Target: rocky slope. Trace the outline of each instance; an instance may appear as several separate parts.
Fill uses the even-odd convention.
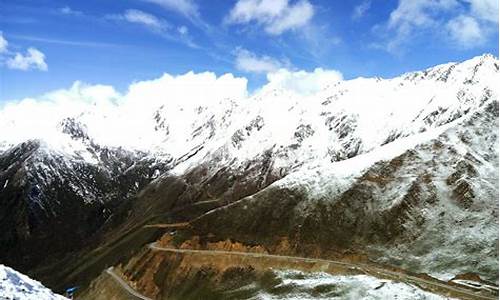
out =
[[[301,267],[307,271],[292,270],[293,264],[282,263],[279,267],[270,268],[271,262],[263,258],[246,260],[228,257],[212,256],[210,261],[187,255],[165,255],[161,258],[156,257],[145,262],[136,262],[127,267],[123,274],[117,270],[113,272],[142,295],[151,299],[230,299],[234,300],[253,299],[257,300],[272,299],[395,299],[424,299],[433,300],[454,298],[441,296],[407,283],[386,279],[381,279],[365,274],[333,275],[324,271],[319,271],[312,263]],[[127,299],[127,293],[123,287],[119,285],[116,279],[105,273],[98,277],[87,290],[78,295],[78,299],[109,299],[113,297],[120,299]],[[289,269],[279,269],[285,266]],[[142,272],[138,270],[147,270]]]
[[[57,260],[64,254],[80,248],[87,243],[89,237],[96,233],[116,210],[117,206],[122,205],[155,177],[169,168],[168,161],[157,161],[144,153],[128,151],[124,149],[102,147],[93,143],[73,119],[63,119],[61,135],[69,135],[70,142],[81,143],[85,146],[82,151],[76,151],[70,154],[52,148],[42,140],[29,140],[10,148],[0,154],[0,224],[4,229],[0,234],[0,258],[3,262],[11,264],[22,270],[28,270],[41,261],[46,261],[51,258]]]
[[[211,82],[193,98],[182,98],[183,90],[170,78],[138,84],[122,96],[101,86],[90,87],[74,86],[71,90],[47,95],[39,101],[27,100],[4,107],[0,112],[0,223],[6,230],[0,234],[1,260],[26,270],[41,262],[47,252],[66,253],[105,236],[118,236],[114,231],[124,232],[139,223],[161,215],[168,222],[195,220],[192,234],[218,239],[229,238],[274,249],[286,241],[287,251],[320,256],[355,251],[387,263],[419,271],[443,275],[474,271],[495,281],[498,268],[496,247],[498,186],[498,60],[489,54],[460,63],[451,63],[389,79],[365,78],[334,82],[307,96],[269,84],[249,97],[229,87],[241,85],[239,81],[227,75],[215,79],[204,73],[196,80]],[[166,90],[175,89],[177,97],[167,99],[162,94],[147,92],[155,84]]]
[[[402,267],[409,270],[445,277],[468,272],[478,273],[490,280],[496,281],[498,269],[498,153],[498,100],[490,100],[481,110],[437,130],[397,141],[369,153],[348,160],[294,173],[257,193],[226,206],[209,212],[192,222],[196,234],[210,236],[210,240],[230,238],[251,245],[262,245],[274,252],[279,251],[286,245],[285,252],[311,256],[328,256],[343,253],[359,253],[377,261]]]

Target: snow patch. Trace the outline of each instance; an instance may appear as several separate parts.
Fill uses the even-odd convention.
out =
[[[6,266],[0,264],[0,299],[12,299],[35,300],[63,300],[68,298],[53,293],[50,289],[45,287],[39,282],[32,279]]]
[[[288,270],[289,271],[274,271],[280,281],[279,285],[274,288],[277,290],[289,290],[289,293],[275,295],[269,292],[260,292],[255,299],[285,299],[292,300],[338,299],[354,300],[361,299],[378,299],[382,300],[389,299],[422,299],[431,300],[452,299],[427,292],[411,284],[380,279],[366,275],[340,276],[336,276],[325,273],[306,273]]]

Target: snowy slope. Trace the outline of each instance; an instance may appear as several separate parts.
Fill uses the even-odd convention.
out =
[[[0,152],[29,139],[42,139],[49,148],[94,163],[97,156],[89,150],[84,138],[77,139],[64,132],[64,121],[69,119],[80,125],[93,143],[105,147],[117,147],[148,152],[157,157],[171,156],[180,164],[186,155],[196,154],[187,162],[178,166],[176,172],[181,173],[217,151],[221,153],[221,164],[227,164],[235,158],[238,163],[255,157],[271,148],[276,157],[276,167],[292,168],[317,159],[342,160],[371,150],[393,140],[445,124],[481,106],[487,98],[499,96],[494,84],[498,78],[498,60],[490,55],[485,55],[460,63],[450,63],[419,72],[410,73],[391,79],[369,78],[332,82],[316,93],[305,95],[269,84],[250,97],[239,91],[240,80],[227,75],[217,78],[209,74],[188,74],[183,77],[193,77],[196,94],[187,93],[189,89],[168,76],[154,81],[138,83],[124,95],[120,95],[110,87],[75,85],[69,90],[48,94],[37,101],[28,99],[5,107],[0,111]],[[177,97],[166,100],[173,92]]]
[[[156,174],[170,169],[172,174],[182,175],[204,163],[208,165],[207,177],[212,176],[223,167],[242,172],[250,161],[261,161],[263,156],[271,157],[271,173],[278,178],[305,165],[313,165],[344,160],[375,149],[400,138],[439,127],[476,110],[491,98],[498,98],[498,60],[490,55],[483,55],[461,63],[451,63],[434,67],[424,71],[409,73],[392,79],[366,78],[331,82],[314,93],[302,94],[270,83],[251,96],[247,96],[244,80],[227,75],[218,78],[210,73],[195,74],[190,73],[176,78],[166,75],[156,80],[135,83],[124,96],[107,86],[88,86],[76,82],[71,89],[53,92],[36,99],[26,99],[17,103],[11,103],[0,109],[0,154],[28,140],[38,140],[40,156],[62,162],[67,166],[79,164],[102,168],[108,173],[121,172],[137,161],[146,161],[160,165]],[[107,162],[106,156],[110,153],[117,158]],[[0,187],[8,184],[9,178],[3,178]],[[94,192],[87,201],[98,198]]]
[[[408,284],[386,280],[382,280],[366,275],[344,276],[335,276],[325,273],[304,273],[297,271],[288,270],[286,271],[274,271],[275,280],[277,284],[258,293],[257,297],[251,298],[258,300],[285,299],[289,300],[342,299],[348,300],[367,299],[379,300],[392,299],[410,300],[414,299],[431,300],[452,299],[427,292],[417,287]],[[252,289],[251,285],[240,289]]]
[[[307,214],[317,201],[336,201],[347,191],[355,189],[361,184],[369,188],[371,196],[376,200],[370,204],[372,210],[382,213],[397,208],[405,201],[409,191],[417,187],[416,200],[414,211],[401,211],[406,238],[386,244],[373,246],[385,254],[378,261],[402,265],[406,268],[421,272],[427,272],[447,280],[460,273],[478,272],[494,281],[498,268],[498,253],[495,246],[498,242],[498,139],[498,102],[489,100],[482,110],[444,126],[394,142],[363,155],[337,163],[317,166],[294,173],[274,184],[282,188],[295,188],[301,190],[309,199],[296,208],[302,214]]]
[[[39,282],[32,279],[4,265],[0,265],[0,299],[5,300],[63,300],[68,298],[53,293],[50,289],[45,287]]]
[[[372,150],[395,139],[431,129],[447,123],[483,105],[488,98],[499,96],[494,82],[498,77],[498,62],[491,56],[482,56],[460,64],[449,64],[387,80],[362,78],[347,81],[333,82],[315,94],[305,96],[288,90],[265,87],[251,98],[234,102],[230,109],[225,109],[223,104],[207,106],[189,128],[193,133],[193,138],[186,138],[188,145],[184,149],[194,149],[201,145],[205,146],[187,164],[179,165],[175,170],[179,173],[207,158],[220,158],[222,164],[238,164],[255,157],[266,150],[271,150],[275,159],[274,167],[292,169],[301,165],[326,159],[333,161],[343,160]],[[199,127],[202,135],[195,136]],[[165,123],[169,123],[169,118],[164,118]]]
[[[243,243],[260,244],[269,249],[279,249],[283,239],[287,240],[288,250],[303,255],[331,255],[332,248],[335,253],[362,253],[374,261],[399,267],[417,273],[425,273],[447,280],[458,274],[475,273],[490,281],[498,281],[498,168],[498,99],[488,99],[480,109],[445,125],[394,141],[364,154],[335,163],[327,161],[299,169],[255,194],[223,207],[215,209],[198,218],[193,224],[200,234],[214,234],[220,239],[232,238]]]

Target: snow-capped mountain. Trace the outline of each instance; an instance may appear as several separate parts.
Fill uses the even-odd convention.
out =
[[[448,177],[461,167],[468,171],[471,160],[474,175],[457,174],[444,189],[439,182],[432,189],[444,199],[463,198],[462,189],[473,189],[480,201],[459,200],[461,209],[457,214],[465,214],[461,222],[486,234],[479,239],[492,238],[498,214],[485,199],[498,191],[498,181],[485,183],[481,176],[495,177],[494,171],[498,169],[497,141],[499,61],[491,55],[484,55],[459,63],[450,63],[389,79],[373,78],[333,81],[312,92],[304,93],[270,83],[251,95],[247,95],[244,80],[227,75],[217,78],[208,72],[198,75],[190,73],[177,78],[166,75],[159,79],[135,84],[123,95],[108,87],[76,84],[69,90],[57,91],[36,100],[28,99],[3,107],[0,111],[0,225],[7,230],[0,234],[2,258],[25,268],[41,261],[46,253],[54,251],[62,253],[78,248],[112,218],[117,208],[132,203],[137,195],[139,205],[161,204],[162,209],[169,210],[212,200],[210,209],[237,201],[260,191],[265,194],[267,187],[300,188],[303,202],[292,210],[319,210],[318,206],[309,206],[305,199],[335,199],[358,188],[371,188],[370,171],[385,172],[384,160],[393,161],[397,156],[406,154],[401,174],[391,173],[391,183],[374,187],[372,198],[381,193],[385,202],[377,204],[387,215],[358,227],[383,226],[384,221],[396,219],[410,217],[412,223],[415,215],[398,206],[416,183],[411,178],[425,179],[420,166],[437,167],[428,173],[430,177]],[[372,212],[359,209],[350,210],[340,204],[333,211],[340,214],[352,212],[355,220]],[[174,197],[164,197],[172,189],[166,182],[173,175],[183,182]],[[409,255],[409,243],[385,258],[395,261],[398,256]],[[357,234],[345,231],[375,248],[379,245],[366,238],[367,230]],[[411,204],[412,209],[435,215],[442,210]],[[290,220],[290,231],[304,221],[302,216],[296,220],[287,213],[282,216]],[[401,236],[388,235],[376,241],[396,243],[397,238],[409,238],[406,233]],[[246,215],[251,219],[262,213],[259,209],[274,209],[273,203],[266,206],[255,205],[255,215]],[[416,240],[433,230],[431,226],[412,235]],[[479,213],[483,207],[492,210],[490,218]],[[443,145],[445,150],[430,151],[431,144]],[[218,228],[209,217],[199,222]],[[475,139],[477,131],[487,137],[486,141]],[[355,230],[357,222],[341,229]],[[194,218],[206,213],[207,209],[195,212]],[[219,218],[232,224],[232,217],[224,216]],[[443,220],[445,228],[457,220]],[[449,150],[456,143],[462,143],[459,149]],[[189,87],[180,81],[190,79]],[[408,173],[410,179],[398,179]],[[411,252],[416,257],[426,253]],[[345,198],[341,203],[352,201]],[[363,159],[378,154],[375,158]]]
[[[225,87],[226,78],[215,79],[219,87],[208,90],[207,94],[189,95],[190,99],[184,99],[179,91],[176,99],[167,99],[159,95],[148,95],[145,87],[134,87],[123,97],[111,91],[94,96],[102,87],[81,87],[77,84],[69,91],[55,95],[47,94],[45,101],[24,100],[17,104],[6,106],[1,112],[2,139],[0,143],[2,151],[30,139],[41,139],[49,148],[88,162],[98,162],[98,154],[89,149],[89,144],[149,152],[157,157],[163,155],[174,158],[179,174],[188,167],[181,163],[188,155],[193,165],[217,151],[224,153],[226,163],[234,158],[241,162],[256,157],[265,150],[273,149],[280,165],[288,167],[300,165],[316,159],[342,160],[371,150],[396,139],[443,125],[483,105],[486,100],[496,96],[495,84],[498,77],[498,62],[492,55],[484,55],[462,63],[449,63],[418,72],[409,73],[392,79],[368,78],[332,82],[313,94],[305,95],[269,84],[248,98],[237,92],[214,92]],[[165,79],[153,84],[170,86],[174,84]]]
[[[0,264],[0,299],[11,300],[23,299],[24,300],[63,300],[68,298],[53,293],[50,289],[45,287],[39,282],[32,279],[6,266]]]
[[[477,273],[491,281],[498,280],[498,170],[498,103],[495,98],[479,110],[455,121],[425,132],[400,139],[369,152],[344,161],[305,168],[293,173],[252,195],[202,215],[191,224],[198,234],[216,236],[219,240],[231,239],[249,244],[257,244],[273,251],[313,256],[337,255],[341,253],[354,253],[367,256],[372,260],[420,273],[426,273],[448,280],[461,273]]]
[[[64,123],[65,127],[61,127],[62,135],[75,134],[70,142],[86,148],[82,150],[67,152],[52,148],[43,140],[29,140],[6,150],[0,156],[0,223],[3,229],[0,235],[0,251],[5,262],[11,264],[17,262],[16,268],[24,270],[46,258],[47,253],[57,256],[79,248],[89,236],[97,232],[119,205],[123,204],[162,172],[168,170],[168,160],[159,162],[144,153],[117,148],[102,147],[76,134],[81,132],[69,131],[68,123]]]

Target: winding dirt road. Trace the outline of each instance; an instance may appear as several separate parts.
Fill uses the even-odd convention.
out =
[[[364,264],[322,259],[261,253],[215,250],[200,250],[188,249],[168,248],[157,246],[154,242],[147,245],[151,250],[175,253],[190,253],[210,256],[216,255],[239,256],[258,258],[267,258],[292,262],[320,263],[358,271],[360,274],[364,273],[375,277],[384,278],[407,283],[427,290],[431,290],[445,296],[452,294],[456,297],[467,299],[498,299],[498,296],[494,295],[495,291],[489,295],[480,292],[481,288],[474,290],[452,285],[442,281],[422,278],[404,273],[381,268],[375,266]],[[114,272],[112,267],[105,271],[125,290],[132,296],[141,300],[153,300],[143,295],[136,291],[121,277]],[[179,229],[189,227],[189,222],[183,223],[161,224],[148,224],[143,227],[152,227],[168,229]],[[484,286],[483,291],[493,291]]]
[[[129,294],[137,299],[144,300],[154,300],[150,298],[143,295],[136,291],[124,280],[117,274],[114,272],[112,267],[111,267],[106,270],[106,273],[110,275],[112,279],[116,281],[121,287],[129,293]]]
[[[268,254],[262,253],[240,252],[234,251],[212,250],[196,250],[188,249],[166,248],[157,246],[156,243],[149,244],[149,248],[155,251],[160,251],[178,253],[196,253],[206,255],[227,255],[242,256],[258,258],[268,258],[281,260],[297,261],[315,263],[322,263],[336,265],[358,270],[363,273],[374,275],[377,274],[381,277],[387,277],[398,281],[416,285],[420,287],[431,287],[439,290],[443,292],[451,292],[466,299],[498,299],[498,296],[489,296],[474,292],[471,290],[450,285],[443,282],[430,280],[402,273],[363,264],[358,264],[331,260],[300,257]]]

